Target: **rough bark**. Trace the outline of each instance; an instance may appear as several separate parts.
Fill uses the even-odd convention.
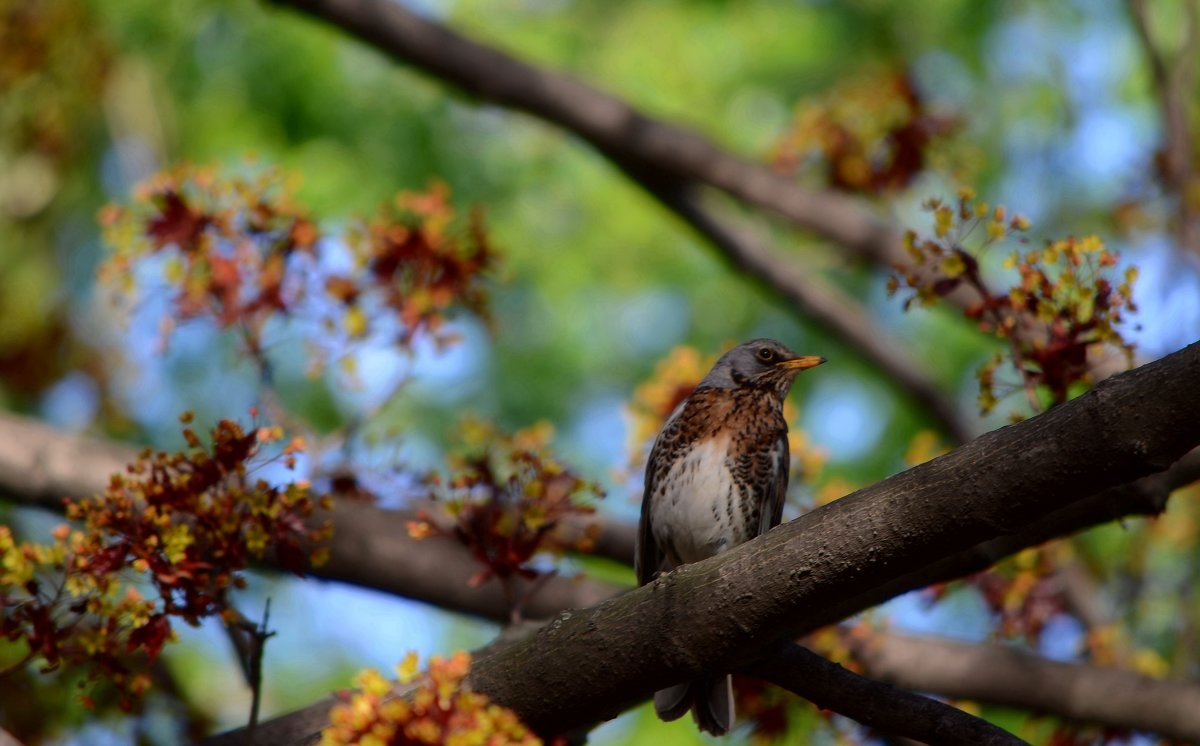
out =
[[[795,637],[856,611],[851,600],[868,598],[878,588],[913,576],[928,564],[1018,531],[1110,485],[1163,469],[1200,442],[1200,387],[1195,386],[1200,345],[1194,344],[1159,361],[1106,381],[1084,396],[1030,420],[988,434],[951,453],[852,494],[716,558],[680,568],[649,585],[587,610],[565,612],[536,635],[478,659],[471,675],[476,686],[517,711],[540,732],[555,733],[612,717],[654,690],[707,669],[733,669],[782,636]]]

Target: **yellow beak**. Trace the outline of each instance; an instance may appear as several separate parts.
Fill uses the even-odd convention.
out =
[[[787,369],[797,369],[801,370],[811,368],[826,362],[825,357],[815,356],[801,356],[795,359],[778,362],[776,366]]]

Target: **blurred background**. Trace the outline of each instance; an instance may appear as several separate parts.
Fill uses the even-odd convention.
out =
[[[137,183],[183,161],[234,175],[272,167],[294,184],[295,199],[326,227],[346,226],[402,192],[445,181],[459,209],[481,208],[501,266],[489,287],[491,319],[458,312],[448,324],[460,341],[443,347],[424,337],[400,351],[383,338],[325,340],[332,363],[314,371],[309,347],[324,332],[298,318],[267,326],[263,338],[274,389],[288,415],[317,435],[353,431],[342,449],[311,455],[306,470],[353,462],[385,502],[403,491],[403,474],[438,468],[464,414],[513,430],[549,421],[556,451],[577,473],[606,487],[601,512],[636,521],[640,492],[633,395],[680,346],[710,357],[734,343],[765,335],[831,362],[798,380],[791,400],[811,463],[795,483],[791,516],[926,459],[953,441],[881,371],[744,274],[583,142],[538,120],[470,99],[299,13],[251,0],[0,0],[0,407],[68,429],[161,448],[182,448],[177,415],[192,410],[201,424],[242,417],[261,401],[262,380],[238,336],[201,317],[163,330],[172,295],[151,261],[132,304],[96,276],[108,252],[97,217],[107,203],[130,204]],[[1129,5],[1113,0],[846,2],[800,1],[422,0],[406,7],[534,63],[569,73],[658,117],[700,131],[734,154],[771,164],[812,186],[858,193],[887,219],[928,232],[924,200],[970,185],[979,198],[1029,217],[1031,241],[1095,233],[1141,273],[1134,291],[1139,311],[1122,331],[1148,361],[1200,337],[1200,288],[1194,247],[1181,247],[1178,214],[1200,194],[1200,180],[1173,185],[1163,178],[1161,96]],[[276,635],[266,649],[263,715],[288,712],[344,686],[365,665],[389,670],[410,649],[425,655],[479,647],[497,627],[382,593],[263,574],[253,576],[241,606],[258,610],[269,596]],[[1090,532],[1078,549],[1107,595],[1134,649],[1163,675],[1195,675],[1192,631],[1200,606],[1191,590],[1198,562],[1193,507],[1176,498],[1172,542],[1157,541],[1155,525],[1137,521]],[[181,633],[164,657],[181,691],[150,696],[143,714],[88,713],[45,686],[22,697],[0,696],[0,718],[12,730],[19,704],[43,715],[32,742],[71,744],[174,743],[186,716],[215,731],[244,724],[250,695],[217,620]],[[888,271],[852,259],[822,239],[775,224],[759,225],[790,261],[857,298],[882,333],[903,346],[980,432],[1005,424],[1021,397],[980,418],[976,370],[1000,347],[953,308],[911,308],[886,291]],[[827,112],[867,141],[890,121],[888,82],[908,79],[938,131],[919,167],[883,188],[832,182],[829,153],[812,137],[813,112]],[[935,602],[920,593],[894,601],[876,615],[898,629],[978,641],[997,635],[997,617],[979,589],[968,585]],[[699,744],[690,721],[661,725],[645,705],[596,731],[592,743]],[[1062,612],[1029,644],[1051,658],[1086,657],[1088,629]],[[1185,48],[1184,3],[1148,3],[1157,45],[1168,53]],[[807,712],[791,727],[815,743],[862,742],[854,727]],[[0,520],[34,536],[58,520],[41,512],[0,503]],[[562,568],[632,583],[630,570],[576,556]],[[1002,251],[984,261],[1003,278]]]

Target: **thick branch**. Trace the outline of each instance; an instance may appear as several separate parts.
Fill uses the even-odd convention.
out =
[[[338,543],[332,553],[334,561],[322,569],[322,576],[388,590],[501,621],[507,620],[508,608],[501,594],[492,589],[468,589],[465,581],[476,569],[460,548],[446,541],[412,542],[405,534],[406,515],[345,502],[336,513]],[[25,501],[59,508],[63,492],[90,493],[100,491],[110,474],[136,455],[133,449],[102,441],[60,433],[38,422],[0,414],[0,490],[25,494]],[[924,571],[901,578],[911,587],[964,574],[1045,538],[1133,513],[1161,511],[1170,490],[1194,480],[1200,470],[1200,453],[1193,452],[1164,472],[1143,479],[1123,488],[1108,490],[1053,513],[1020,532],[979,545],[932,566],[933,572]],[[587,606],[618,589],[579,581],[553,582],[538,598],[534,615],[545,616],[561,609]],[[608,556],[628,562],[632,537],[631,527],[623,523],[603,522],[599,545]],[[899,581],[848,601],[846,607],[867,605],[907,589]],[[920,686],[932,674],[917,671],[908,679],[892,671],[896,681],[910,687]],[[323,722],[329,703],[323,703],[307,713],[311,724]],[[1155,719],[1152,710],[1143,716],[1156,722],[1149,729],[1169,734],[1170,722]],[[1091,707],[1094,712],[1119,714],[1122,709],[1102,701]],[[295,726],[304,713],[290,715],[270,728]],[[1126,727],[1121,720],[1101,714],[1093,722]],[[1140,686],[1141,677],[1126,673],[1125,688]],[[1017,704],[1040,710],[1054,710],[1036,700]],[[1035,658],[1025,664],[1030,676],[1040,676]],[[1011,702],[1021,691],[1009,691],[1003,702]],[[1090,677],[1090,669],[1080,667],[1075,674]],[[431,576],[440,578],[438,584],[424,583]]]
[[[705,670],[736,668],[738,661],[781,636],[797,636],[858,610],[846,600],[868,598],[873,590],[918,573],[926,564],[1016,532],[1110,484],[1126,482],[1165,467],[1200,442],[1200,387],[1194,386],[1200,345],[1193,345],[1166,358],[1110,380],[1077,399],[1031,420],[990,433],[955,451],[837,501],[716,558],[680,568],[649,585],[590,609],[563,614],[538,635],[477,660],[472,676],[476,686],[517,711],[533,726],[549,734],[609,718],[654,690]]]
[[[1126,671],[1053,661],[997,644],[972,645],[938,638],[913,636],[878,630],[855,651],[866,667],[865,675],[907,690],[934,692],[942,696],[1010,706],[1100,726],[1141,730],[1189,742],[1200,741],[1200,711],[1196,684],[1163,681]],[[886,732],[936,744],[929,733],[941,717],[957,717],[909,699],[917,696],[856,675],[792,643],[782,642],[766,649],[760,660],[740,666],[740,672],[772,682],[816,704]],[[335,699],[328,698],[258,726],[267,742],[294,745],[315,743]],[[244,743],[244,728],[208,739],[204,746],[236,746]],[[920,719],[897,725],[893,702],[920,709]],[[531,633],[527,628],[487,646],[496,652]],[[961,723],[955,731],[962,734],[966,725]],[[1054,682],[1034,687],[1030,682]]]

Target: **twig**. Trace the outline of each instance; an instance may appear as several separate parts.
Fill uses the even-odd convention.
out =
[[[1188,192],[1192,180],[1193,154],[1190,113],[1195,87],[1198,58],[1200,54],[1200,10],[1195,0],[1183,0],[1185,19],[1184,42],[1171,60],[1155,40],[1145,0],[1129,0],[1128,4],[1134,28],[1149,64],[1163,120],[1162,166],[1160,170],[1164,185],[1174,196],[1178,203],[1177,239],[1180,245],[1200,253],[1200,216]]]
[[[229,637],[234,647],[245,678],[251,689],[251,704],[248,722],[244,729],[246,745],[253,744],[258,725],[262,691],[262,668],[266,641],[277,633],[268,630],[270,606],[270,598],[265,603],[262,621],[256,624],[241,616],[227,627]]]

